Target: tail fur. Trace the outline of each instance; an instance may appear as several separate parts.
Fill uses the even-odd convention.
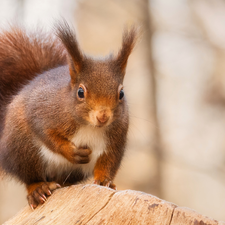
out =
[[[0,107],[4,104],[6,104],[10,97],[15,94],[20,90],[21,86],[25,84],[39,74],[45,71],[58,66],[66,64],[66,53],[65,48],[60,41],[54,35],[43,32],[41,29],[31,32],[26,32],[23,28],[13,27],[11,26],[9,30],[0,31]]]

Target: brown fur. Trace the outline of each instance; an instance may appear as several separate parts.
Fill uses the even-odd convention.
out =
[[[128,109],[125,98],[119,100],[119,91],[122,86],[127,60],[134,46],[136,38],[136,32],[134,28],[124,33],[122,47],[117,56],[112,56],[102,60],[95,60],[84,55],[80,50],[74,33],[64,20],[56,25],[56,34],[62,42],[50,35],[42,34],[38,37],[33,33],[28,34],[21,29],[13,28],[9,31],[2,32],[0,39],[0,66],[2,70],[0,74],[0,98],[3,121],[0,121],[0,166],[6,173],[17,178],[27,186],[29,203],[34,209],[39,203],[43,203],[43,193],[47,195],[44,190],[50,189],[51,184],[56,182],[62,185],[73,184],[86,178],[81,169],[74,169],[68,174],[68,170],[57,168],[57,171],[47,175],[46,171],[47,165],[40,154],[40,146],[46,146],[55,156],[60,155],[69,162],[75,165],[88,164],[90,155],[95,153],[87,146],[75,146],[70,138],[76,136],[80,129],[85,126],[100,127],[95,129],[104,129],[107,143],[105,152],[98,158],[93,170],[95,183],[115,188],[112,182],[120,165],[124,153],[129,122]],[[79,87],[85,87],[85,99],[79,98],[78,93]],[[66,65],[66,53],[69,60]],[[60,172],[60,176],[56,175]]]
[[[66,53],[63,46],[59,40],[55,39],[53,35],[45,33],[40,29],[38,29],[34,32],[27,32],[22,28],[10,26],[9,30],[2,30],[0,33],[0,102],[0,131],[3,129],[1,120],[4,120],[4,116],[3,113],[5,108],[4,106],[8,104],[10,100],[12,95],[16,94],[21,88],[31,80],[38,74],[55,67],[66,64]]]
[[[69,58],[70,72],[73,85],[76,81],[76,77],[80,72],[82,68],[85,57],[82,53],[79,48],[75,34],[71,29],[65,20],[64,20],[61,22],[57,23],[55,27],[57,36],[59,37],[66,48],[69,54]]]
[[[1,70],[0,75],[0,102],[4,104],[6,97],[16,93],[22,85],[26,84],[26,82],[34,78],[38,74],[61,65],[65,65],[66,61],[66,56],[63,45],[61,43],[58,39],[55,39],[53,35],[45,33],[40,29],[38,29],[34,32],[27,32],[23,29],[18,27],[13,27],[11,26],[9,30],[5,30],[1,31],[0,36],[0,66]]]
[[[125,71],[126,67],[128,58],[134,47],[137,40],[137,30],[135,26],[133,26],[130,30],[126,29],[125,30],[123,36],[123,41],[121,50],[120,50],[117,58],[117,62],[120,67],[120,69],[125,75]]]

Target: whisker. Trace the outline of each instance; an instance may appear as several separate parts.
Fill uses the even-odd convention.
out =
[[[152,126],[157,129],[160,130],[161,129],[159,125],[156,125],[153,121],[145,119],[145,118],[138,117],[134,115],[133,115],[129,112],[130,117],[132,118],[139,119],[143,121],[145,121],[151,124],[151,126]]]
[[[63,186],[71,174],[73,170],[68,174],[68,175],[64,181],[63,184]]]
[[[140,119],[144,121],[148,122],[152,124],[152,122],[146,119],[132,115],[129,116],[137,119]]]
[[[140,134],[141,134],[143,138],[147,139],[148,137],[141,132],[133,122],[132,125]],[[131,132],[131,129],[130,130]],[[134,136],[135,136],[135,135],[134,134]]]

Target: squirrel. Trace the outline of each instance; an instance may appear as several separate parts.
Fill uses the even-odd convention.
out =
[[[117,189],[113,181],[121,163],[124,154],[129,123],[128,107],[123,88],[123,82],[128,58],[134,47],[137,39],[137,30],[135,26],[124,30],[121,48],[116,55],[111,54],[103,59],[95,59],[84,54],[79,47],[75,33],[65,20],[56,22],[53,32],[44,32],[39,30],[28,32],[22,28],[10,26],[10,29],[1,31],[0,38],[0,168],[3,173],[15,178],[26,186],[28,203],[32,209],[45,202],[54,190],[61,187],[75,184],[93,176],[95,184]]]

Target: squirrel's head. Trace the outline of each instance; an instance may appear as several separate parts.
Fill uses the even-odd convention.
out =
[[[100,127],[109,125],[118,118],[123,117],[126,112],[126,102],[123,87],[123,82],[128,58],[134,47],[137,37],[137,31],[135,27],[132,27],[129,31],[125,30],[123,35],[122,46],[120,50],[116,56],[111,55],[103,60],[98,60],[88,57],[82,53],[77,42],[75,34],[71,29],[67,23],[64,21],[57,24],[56,29],[56,33],[64,45],[68,53],[68,57],[70,76],[71,77],[70,84],[75,103],[76,119],[82,123],[91,124],[91,125]]]

